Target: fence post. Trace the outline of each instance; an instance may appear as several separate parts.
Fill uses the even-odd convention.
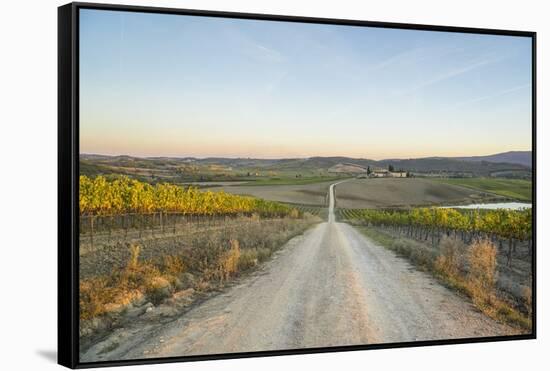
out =
[[[92,215],[90,215],[90,238],[91,248],[93,251],[94,241],[94,237],[93,239],[94,231],[94,216]]]
[[[143,214],[139,214],[139,238],[143,237],[142,236],[143,222]]]
[[[123,218],[123,222],[125,230],[125,238],[127,237],[128,231],[128,215],[126,214],[124,214]]]
[[[151,236],[154,237],[154,233],[155,221],[155,212],[152,213],[151,230]]]

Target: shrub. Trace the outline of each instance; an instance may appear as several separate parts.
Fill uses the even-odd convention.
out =
[[[241,250],[238,262],[238,271],[245,271],[254,267],[260,263],[266,261],[271,255],[271,249],[261,247],[259,248],[245,249]]]
[[[182,258],[178,256],[166,255],[163,260],[163,271],[167,274],[176,277],[180,276],[181,274],[185,272],[186,268]]]
[[[266,248],[258,248],[256,249],[257,253],[257,257],[260,262],[264,262],[265,261],[271,256],[272,252],[270,249]]]
[[[435,269],[441,274],[445,275],[449,277],[455,277],[459,274],[460,270],[460,251],[463,247],[458,240],[445,236],[440,243],[440,254],[437,258],[435,262]]]
[[[289,217],[293,219],[297,219],[301,217],[300,212],[298,209],[295,208],[291,210],[289,214]]]
[[[138,262],[140,251],[140,246],[138,245],[133,244],[129,246],[131,256],[127,265],[128,269],[133,269],[137,267],[138,266]]]
[[[388,247],[397,253],[411,260],[414,264],[426,269],[430,269],[432,266],[434,257],[431,251],[417,242],[401,238],[393,239],[386,236],[377,236],[380,243]]]
[[[233,239],[229,241],[230,249],[221,255],[220,259],[218,261],[218,277],[220,281],[227,280],[233,275],[237,272],[239,259],[241,252],[240,253],[239,241]]]
[[[497,250],[494,244],[488,240],[478,240],[471,245],[468,252],[468,257],[469,271],[467,276],[467,280],[473,300],[481,304],[489,304],[494,294],[496,278],[496,258]]]
[[[113,275],[116,286],[122,289],[135,289],[140,290],[149,287],[154,278],[161,275],[159,269],[152,264],[148,262],[139,263],[134,265],[132,261],[123,271],[119,273],[115,272]]]
[[[172,294],[172,288],[170,282],[165,278],[161,276],[153,276],[145,288],[146,294],[149,299],[155,304],[159,304],[162,300],[168,297]]]
[[[426,249],[421,248],[419,249],[411,249],[410,252],[410,259],[416,264],[422,267],[428,268],[432,266],[433,260],[432,256],[428,250]]]
[[[238,263],[238,267],[239,271],[244,271],[254,267],[258,264],[259,260],[258,257],[258,253],[256,249],[247,249],[242,251],[239,257]]]
[[[114,297],[112,290],[108,286],[106,278],[101,277],[80,282],[79,287],[80,296],[79,301],[80,319],[89,319],[94,317],[103,313],[104,306],[107,302],[111,301]]]

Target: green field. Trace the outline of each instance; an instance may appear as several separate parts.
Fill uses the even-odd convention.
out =
[[[532,201],[532,182],[528,180],[510,179],[478,178],[451,178],[449,179],[434,179],[433,181],[456,185],[492,193],[503,196],[522,201]]]

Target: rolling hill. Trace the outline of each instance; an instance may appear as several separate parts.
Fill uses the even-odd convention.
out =
[[[391,165],[397,170],[409,171],[418,175],[446,174],[452,176],[496,176],[529,178],[532,172],[530,158],[531,152],[517,151],[484,156],[466,157],[440,157],[374,160],[363,158],[352,158],[339,156],[331,157],[321,157],[274,159],[235,158],[151,157],[143,158],[124,155],[120,156],[111,156],[83,154],[79,157],[81,173],[85,175],[112,174],[123,174],[156,180],[164,179],[172,181],[202,180],[241,180],[245,178],[261,176],[274,177],[329,176],[336,173],[350,175],[365,172],[367,168],[387,168]]]
[[[507,163],[523,165],[528,167],[532,167],[532,151],[511,151],[507,152],[490,155],[484,156],[460,157],[453,158],[460,161],[469,161],[482,162],[484,161],[494,163]]]

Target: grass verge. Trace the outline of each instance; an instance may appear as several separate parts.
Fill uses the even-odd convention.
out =
[[[490,241],[484,240],[475,241],[469,246],[465,246],[459,241],[449,238],[444,238],[441,243],[439,253],[416,241],[392,236],[374,227],[358,227],[361,232],[380,245],[393,251],[409,260],[420,269],[430,273],[444,284],[460,292],[470,298],[475,306],[484,313],[492,318],[527,332],[531,332],[532,328],[531,309],[531,292],[525,292],[519,302],[511,302],[500,297],[495,287],[496,275],[496,248]]]
[[[238,227],[217,231],[207,230],[183,242],[173,239],[173,248],[167,249],[155,245],[155,241],[148,241],[149,246],[145,249],[138,243],[132,243],[127,246],[129,252],[123,264],[116,265],[107,273],[82,277],[80,281],[80,319],[84,321],[92,321],[96,318],[104,318],[114,314],[122,313],[138,301],[143,304],[149,302],[156,306],[184,289],[201,292],[217,289],[235,277],[254,268],[266,260],[290,239],[302,233],[308,228],[321,220],[316,217],[309,215],[302,218],[287,217],[275,220],[263,220],[254,218]],[[94,261],[98,264],[114,259],[113,255],[116,251],[112,249],[103,249],[96,252],[99,256]]]

